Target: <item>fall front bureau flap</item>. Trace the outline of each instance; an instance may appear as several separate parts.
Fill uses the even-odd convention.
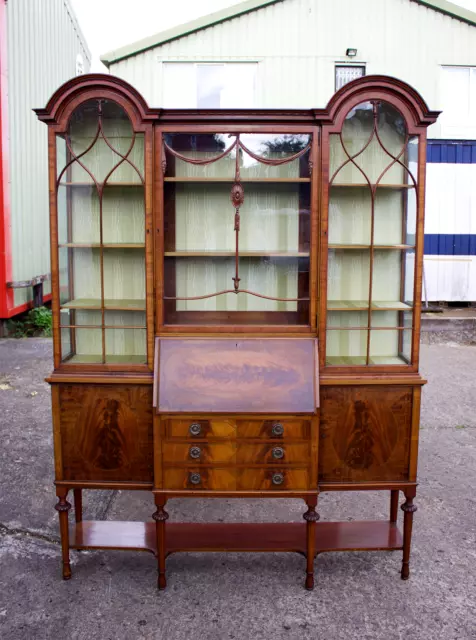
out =
[[[311,338],[246,338],[242,339],[218,338],[156,338],[154,377],[154,405],[158,412],[247,413],[314,413],[319,403],[317,339]]]

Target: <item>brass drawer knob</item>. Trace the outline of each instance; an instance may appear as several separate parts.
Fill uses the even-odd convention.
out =
[[[272,483],[277,486],[282,485],[284,481],[284,474],[280,472],[276,472],[278,473],[274,473],[272,477]]]
[[[191,446],[189,450],[189,454],[192,459],[199,459],[201,455],[202,451],[200,447],[198,446]]]
[[[189,428],[189,431],[190,435],[195,436],[197,436],[201,434],[201,432],[202,428],[200,423],[192,423]]]
[[[191,484],[196,485],[200,484],[201,482],[201,477],[200,473],[193,472],[189,474],[189,480]]]
[[[271,431],[273,436],[282,436],[284,433],[284,426],[280,423],[275,423],[274,425],[273,423],[272,429]]]
[[[272,457],[275,459],[283,459],[285,454],[285,452],[283,448],[281,447],[274,447],[272,450]]]

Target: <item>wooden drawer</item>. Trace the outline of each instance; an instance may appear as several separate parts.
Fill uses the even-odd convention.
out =
[[[301,463],[307,464],[309,459],[309,443],[295,444],[288,444],[284,441],[278,443],[254,444],[240,443],[237,447],[237,451],[236,460],[237,464],[260,465],[264,464],[281,465]]]
[[[224,463],[229,464],[235,464],[236,458],[236,444],[234,440],[212,443],[197,441],[184,443],[168,442],[164,442],[162,446],[162,458],[165,465],[177,463],[195,465]]]
[[[293,419],[295,420],[275,418],[277,419],[255,420],[257,419],[245,420],[237,420],[236,424],[237,438],[257,438],[277,440],[290,439],[309,439],[311,421],[308,419]]]
[[[196,465],[221,464],[239,465],[286,464],[307,463],[309,458],[309,443],[295,444],[285,444],[287,442],[259,444],[237,443],[233,441],[227,441],[216,443],[191,441],[186,443],[164,442],[162,447],[163,465],[187,464],[192,466]]]
[[[238,469],[237,474],[237,490],[262,491],[276,491],[305,490],[309,488],[309,473],[307,468],[287,469],[283,467],[274,467],[270,468]]]
[[[163,473],[164,483],[164,489],[171,490],[211,490],[232,491],[236,490],[236,470],[233,468],[205,468],[194,467],[190,468],[165,468]]]
[[[201,491],[205,490],[216,491],[281,491],[304,490],[309,489],[309,473],[307,468],[299,468],[287,469],[283,467],[255,468],[251,469],[221,468],[194,467],[190,468],[164,468],[164,490],[174,490]]]
[[[187,419],[166,419],[165,433],[167,438],[185,438],[195,440],[215,438],[230,438],[232,439],[236,437],[236,421],[228,418],[200,419],[191,418]]]

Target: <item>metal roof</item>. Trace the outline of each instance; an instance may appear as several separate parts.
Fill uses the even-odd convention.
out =
[[[187,35],[239,16],[279,2],[283,2],[285,0],[247,0],[210,14],[205,15],[192,21],[179,25],[104,54],[99,58],[107,67],[111,64],[123,59]],[[408,0],[429,8],[466,23],[472,26],[476,26],[476,13],[446,0]]]

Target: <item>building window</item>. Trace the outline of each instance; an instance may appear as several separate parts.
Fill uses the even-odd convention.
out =
[[[472,139],[476,138],[476,67],[448,67],[442,67],[441,101],[442,111],[439,121],[441,128],[441,135],[445,138],[455,138]]]
[[[361,77],[365,76],[365,65],[336,65],[335,70],[335,90],[337,91],[346,84],[351,81]]]
[[[164,62],[163,67],[163,106],[167,108],[199,108],[203,109],[218,108],[255,108],[255,87],[257,63],[180,63]]]

